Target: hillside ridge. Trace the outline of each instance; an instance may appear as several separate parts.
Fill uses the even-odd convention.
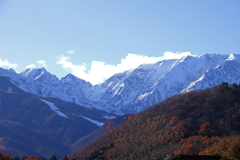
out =
[[[227,83],[222,83],[221,85],[206,89],[197,91],[193,91],[180,95],[173,96],[158,104],[150,107],[144,111],[140,112],[137,116],[123,124],[111,129],[105,134],[90,144],[72,154],[69,158],[81,160],[99,159],[133,159],[152,160],[157,159],[161,160],[168,159],[177,155],[217,155],[223,157],[223,160],[231,159],[235,160],[240,159],[239,151],[240,147],[240,85],[235,84],[231,85]]]

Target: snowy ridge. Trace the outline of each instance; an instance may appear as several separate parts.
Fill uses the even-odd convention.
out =
[[[103,116],[103,118],[110,119],[118,118],[115,116]]]
[[[135,69],[116,74],[111,77],[102,84],[93,86],[89,83],[70,74],[59,80],[56,76],[49,73],[44,68],[36,69],[27,69],[18,75],[14,70],[5,70],[0,67],[0,76],[6,76],[10,78],[13,83],[25,91],[44,97],[52,97],[75,103],[82,106],[102,110],[120,115],[131,113],[137,113],[165,99],[174,95],[218,85],[223,82],[234,83],[240,83],[240,55],[234,54],[225,55],[215,54],[206,54],[199,56],[187,56],[177,59],[164,60],[153,64],[144,64]]]
[[[54,111],[60,116],[65,117],[63,118],[68,118],[65,114],[61,112],[59,108],[54,105],[53,103],[40,99],[42,101],[47,104],[50,108],[50,109]]]
[[[83,116],[80,116],[87,120],[95,124],[100,127],[103,126],[104,123],[94,120],[91,119]]]

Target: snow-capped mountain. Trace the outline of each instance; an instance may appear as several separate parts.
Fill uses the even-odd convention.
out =
[[[209,87],[217,85],[223,82],[236,83],[240,83],[240,55],[232,54],[227,55],[213,54],[206,54],[199,56],[188,56],[177,59],[165,60],[152,64],[144,64],[135,69],[116,74],[101,84],[93,86],[89,83],[70,74],[59,80],[56,76],[49,73],[44,68],[38,69],[28,69],[19,74],[12,70],[8,70],[0,69],[0,75],[9,77],[13,83],[22,89],[27,92],[33,93],[39,96],[58,98],[66,101],[73,102],[84,107],[100,109],[112,113],[120,115],[128,113],[137,113],[163,100],[176,94],[184,93],[193,90],[203,89]]]
[[[142,65],[130,72],[124,73],[118,82],[114,84],[114,76],[102,84],[103,85],[107,86],[107,91],[112,92],[112,97],[103,106],[110,109],[114,106],[123,112],[139,112],[145,109],[154,104],[158,103],[163,100],[174,95],[179,93],[187,87],[191,83],[198,79],[203,74],[208,70],[214,68],[225,61],[229,57],[226,55],[210,54],[206,54],[201,56],[191,56],[183,57],[180,59],[165,60],[154,64],[148,64]],[[106,97],[110,95],[105,92],[102,97]],[[185,90],[186,93],[191,90]],[[205,86],[201,87],[205,89]],[[201,89],[200,87],[195,89]],[[228,81],[227,79],[224,81]]]

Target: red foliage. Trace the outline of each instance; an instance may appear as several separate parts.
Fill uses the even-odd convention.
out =
[[[12,160],[12,157],[11,156],[6,154],[2,152],[0,152],[0,159],[3,160]]]
[[[210,123],[208,122],[203,123],[200,127],[199,132],[200,133],[202,133],[208,129],[209,129],[210,125]]]
[[[95,152],[103,154],[102,157],[112,159],[116,158],[123,159],[160,159],[165,156],[173,153],[178,154],[198,154],[203,153],[204,149],[215,143],[219,139],[219,136],[224,136],[232,134],[232,133],[239,134],[240,130],[240,107],[235,105],[240,103],[240,87],[234,90],[215,87],[215,88],[197,91],[194,91],[181,95],[174,96],[159,104],[151,107],[145,111],[138,114],[137,116],[133,114],[125,118],[130,120],[124,123],[125,124],[112,129],[105,135],[83,149],[79,151],[79,155],[82,155],[81,158],[87,157],[91,155],[90,151],[92,148]],[[109,122],[108,127],[112,124]]]
[[[135,118],[137,116],[134,114],[129,114],[127,119],[129,120]]]

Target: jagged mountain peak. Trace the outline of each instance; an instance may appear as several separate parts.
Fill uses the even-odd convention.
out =
[[[84,83],[90,87],[92,86],[92,84],[82,79],[81,79],[70,73],[68,74],[60,80],[64,82],[68,82],[71,83],[69,82],[80,83],[78,84],[83,83]]]
[[[53,83],[55,83],[60,80],[54,75],[49,72],[43,67],[44,68],[28,68],[24,71],[19,74],[25,79],[25,80],[30,81],[49,83],[51,85]]]
[[[17,73],[16,72],[14,69],[10,68],[9,71],[13,73]]]
[[[217,85],[224,81],[238,83],[240,82],[240,55],[234,54],[223,55],[214,53],[212,54],[207,53],[199,56],[188,55],[178,59],[174,59],[162,60],[156,63],[150,64],[143,64],[136,68],[120,73],[114,75],[101,84],[92,86],[91,84],[71,74],[67,75],[60,80],[55,76],[47,72],[45,68],[35,69],[28,69],[21,73],[19,78],[17,78],[17,74],[4,70],[0,70],[0,75],[12,78],[14,74],[14,78],[15,84],[24,90],[47,98],[48,96],[65,100],[90,108],[96,108],[121,115],[127,113],[140,112],[148,107],[176,94],[184,93],[196,89],[203,89],[213,85]]]
[[[64,77],[61,79],[69,79],[73,80],[80,79],[74,75],[70,73],[68,74]]]
[[[40,77],[44,74],[51,74],[44,68],[35,68],[37,69],[33,68],[27,68],[26,70],[21,73],[20,74],[25,77],[30,77],[28,78],[36,79]]]
[[[13,69],[12,68],[8,69],[0,68],[0,73],[1,75],[8,74],[15,73],[17,72]]]

